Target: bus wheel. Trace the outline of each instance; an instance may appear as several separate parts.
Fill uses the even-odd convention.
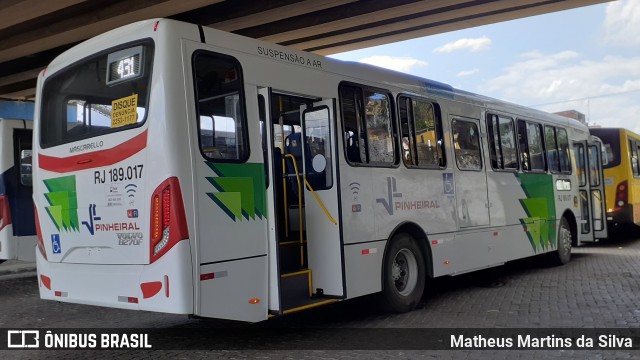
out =
[[[558,230],[557,239],[557,248],[555,252],[551,253],[551,262],[555,265],[563,265],[569,262],[571,257],[571,252],[573,240],[573,236],[570,225],[568,221],[565,217],[562,217]]]
[[[414,309],[421,299],[425,285],[425,265],[423,255],[415,241],[410,235],[404,233],[394,236],[384,259],[384,288],[382,296],[385,307],[389,310],[395,312],[406,312]]]

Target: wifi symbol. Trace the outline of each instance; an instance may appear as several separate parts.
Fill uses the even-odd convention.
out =
[[[353,182],[349,184],[351,190],[354,198],[354,200],[358,200],[358,196],[360,188],[360,184],[356,182]]]
[[[128,197],[134,197],[137,190],[137,185],[133,184],[129,184],[125,186],[126,191],[128,195]]]

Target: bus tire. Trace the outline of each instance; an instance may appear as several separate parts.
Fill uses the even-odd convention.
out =
[[[386,309],[390,311],[399,313],[411,311],[416,307],[421,299],[424,290],[426,278],[426,273],[424,257],[418,245],[415,240],[411,235],[404,233],[400,233],[393,237],[385,256],[384,261],[383,287],[382,298],[383,304]]]
[[[570,260],[571,256],[571,252],[573,240],[574,235],[571,230],[571,227],[568,220],[564,217],[562,217],[558,228],[557,239],[557,250],[551,253],[551,263],[554,265],[562,265],[567,264]]]

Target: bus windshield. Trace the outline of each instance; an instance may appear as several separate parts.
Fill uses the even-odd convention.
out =
[[[591,128],[590,132],[602,140],[604,151],[602,164],[604,169],[611,168],[620,165],[621,161],[620,152],[620,129]],[[604,158],[606,155],[606,159]]]
[[[79,61],[67,67],[45,80],[42,93],[41,123],[40,142],[43,148],[67,143],[136,127],[145,121],[148,103],[153,53],[153,43],[148,40],[144,42],[116,47]]]

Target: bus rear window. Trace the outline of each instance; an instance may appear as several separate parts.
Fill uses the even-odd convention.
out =
[[[43,148],[67,143],[136,127],[144,122],[147,114],[153,52],[153,44],[150,40],[139,44],[120,46],[83,59],[65,68],[45,81],[42,92],[41,122],[40,143]]]
[[[603,157],[602,164],[605,169],[614,167],[620,165],[621,161],[620,150],[620,129],[595,128],[589,129],[591,134],[596,136],[601,139],[604,147],[602,157]]]

